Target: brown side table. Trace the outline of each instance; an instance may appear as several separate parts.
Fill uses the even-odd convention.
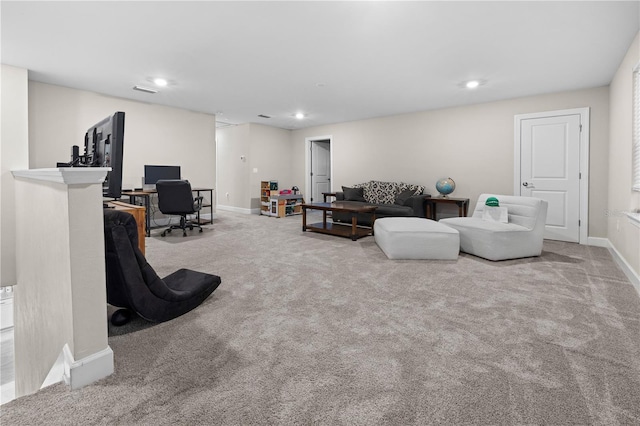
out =
[[[336,197],[337,194],[334,192],[323,192],[323,198],[325,203],[329,202],[328,201],[327,198],[330,197]]]
[[[467,198],[435,197],[425,198],[425,206],[426,218],[429,219],[436,220],[436,208],[437,204],[441,203],[446,204],[456,204],[458,207],[458,213],[459,217],[466,217],[468,213],[469,199]]]

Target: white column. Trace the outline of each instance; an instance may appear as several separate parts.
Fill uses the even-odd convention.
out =
[[[60,168],[12,171],[15,178],[17,235],[16,246],[17,283],[14,297],[16,397],[33,393],[40,389],[59,356],[64,359],[64,380],[73,388],[78,388],[113,373],[113,353],[108,345],[102,197],[102,184],[108,168]]]

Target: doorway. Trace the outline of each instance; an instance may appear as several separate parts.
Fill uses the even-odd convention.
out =
[[[324,202],[323,192],[331,192],[332,161],[331,148],[331,136],[324,136],[320,137],[306,138],[306,192],[308,195],[308,202]]]
[[[549,203],[544,238],[548,239],[586,244],[588,237],[588,169],[589,147],[589,108],[576,109],[519,115],[515,116],[515,147],[514,195],[528,196],[544,199]]]

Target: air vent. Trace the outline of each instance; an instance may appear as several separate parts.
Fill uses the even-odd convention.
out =
[[[235,124],[227,122],[224,122],[216,120],[216,128],[221,128],[230,126],[234,126]]]
[[[142,92],[154,94],[158,92],[158,91],[154,89],[136,85],[136,86],[133,87],[134,90],[140,91]]]
[[[268,119],[272,118],[271,117],[263,114],[259,114],[258,117]]]

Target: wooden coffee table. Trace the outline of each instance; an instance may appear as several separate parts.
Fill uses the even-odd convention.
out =
[[[337,236],[349,237],[354,241],[364,236],[373,235],[373,225],[375,221],[375,214],[376,206],[364,205],[347,201],[342,201],[331,203],[318,203],[302,204],[303,221],[302,228],[303,232],[307,230]],[[343,224],[331,222],[327,222],[327,212],[335,212],[334,211],[351,213],[351,224]],[[307,225],[307,209],[318,210],[323,211],[323,222]],[[371,226],[361,226],[357,225],[357,217],[358,213],[369,213],[373,216]]]

